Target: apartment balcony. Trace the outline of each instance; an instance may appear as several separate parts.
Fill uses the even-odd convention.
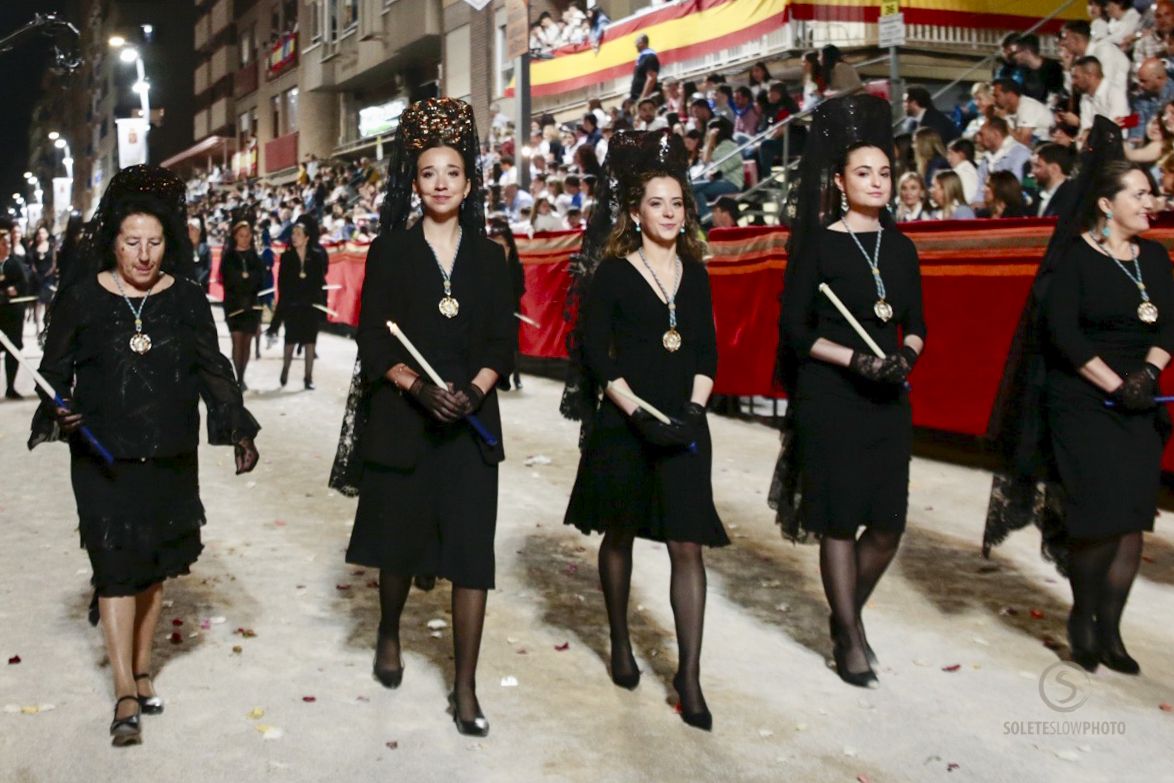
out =
[[[258,65],[256,61],[252,61],[235,72],[234,77],[234,97],[239,99],[257,90],[259,84],[258,69]]]
[[[298,160],[298,132],[294,132],[274,139],[265,143],[264,149],[265,153],[265,174],[272,174],[287,169],[296,167]]]

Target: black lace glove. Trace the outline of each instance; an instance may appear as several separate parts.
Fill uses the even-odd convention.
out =
[[[898,385],[903,384],[911,368],[905,356],[900,352],[888,355],[882,358],[869,353],[854,351],[849,363],[849,368],[864,378],[874,382]]]
[[[1154,365],[1147,362],[1143,368],[1128,374],[1121,385],[1112,395],[1119,407],[1132,412],[1142,412],[1151,410],[1156,407],[1155,396],[1157,392],[1157,381],[1161,371]]]
[[[694,440],[691,428],[683,422],[671,419],[669,424],[663,423],[641,408],[637,408],[630,417],[631,421],[643,439],[650,444],[663,447],[688,447]]]
[[[476,412],[481,406],[484,400],[485,395],[477,385],[470,383],[457,390],[455,394],[461,404],[462,410],[462,416],[467,416]]]
[[[69,436],[78,430],[83,425],[83,418],[81,414],[73,411],[71,407],[72,400],[64,399],[65,407],[56,407],[54,411],[58,427],[62,435]]]
[[[244,438],[237,442],[234,446],[236,469],[236,475],[251,472],[256,466],[259,460],[259,453],[254,444],[253,438]]]
[[[463,417],[462,407],[456,395],[448,390],[426,381],[422,377],[418,377],[408,392],[435,418],[444,423],[452,423]]]
[[[683,416],[685,424],[689,427],[694,442],[700,441],[706,433],[706,410],[705,406],[694,402],[689,402],[685,407]]]

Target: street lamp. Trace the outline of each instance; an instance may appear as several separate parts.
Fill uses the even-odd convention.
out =
[[[55,148],[62,150],[64,154],[63,163],[66,169],[68,178],[73,179],[73,168],[74,160],[72,156],[70,147],[66,139],[58,131],[52,131],[48,134],[48,138],[53,142]]]
[[[112,48],[120,49],[119,58],[124,64],[135,63],[137,79],[132,87],[133,91],[139,95],[141,104],[141,112],[143,120],[144,150],[144,163],[147,147],[145,141],[149,133],[150,127],[150,112],[149,93],[150,85],[146,77],[144,63],[139,51],[134,47],[126,46],[126,40],[121,36],[113,36],[109,42]]]

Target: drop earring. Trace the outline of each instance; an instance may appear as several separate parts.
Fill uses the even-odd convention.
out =
[[[682,236],[686,234],[686,228],[684,224],[680,227],[680,232],[679,232]]]
[[[639,222],[635,222],[635,231],[638,233],[642,232],[641,231],[641,226]]]
[[[1110,211],[1105,213],[1105,222],[1101,230],[1102,237],[1107,240],[1109,238],[1110,234],[1109,222],[1112,220],[1112,212]]]
[[[849,209],[849,205],[847,197],[845,192],[841,191],[841,209],[842,215],[847,215]]]

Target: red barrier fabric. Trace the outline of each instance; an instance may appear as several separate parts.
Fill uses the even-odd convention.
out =
[[[569,325],[564,315],[571,279],[568,271],[570,255],[579,251],[582,235],[580,231],[562,231],[558,232],[539,232],[530,237],[518,234],[515,238],[525,275],[526,291],[521,304],[522,314],[539,323],[539,328],[523,323],[519,333],[519,350],[523,355],[547,358],[564,358],[568,356],[566,341]]]

